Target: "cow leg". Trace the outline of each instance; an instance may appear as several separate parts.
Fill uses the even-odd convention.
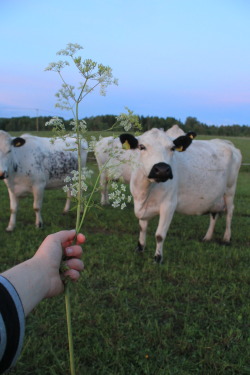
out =
[[[10,232],[11,230],[12,232],[15,227],[16,223],[16,212],[17,214],[19,200],[17,196],[14,194],[8,189],[9,196],[10,200],[10,217],[8,225],[6,229],[6,231]]]
[[[160,212],[159,222],[155,236],[156,240],[156,250],[154,258],[156,263],[162,263],[163,259],[163,245],[170,225],[174,214],[175,209],[172,208],[174,207],[165,207],[164,211]]]
[[[138,244],[135,250],[135,251],[139,252],[143,252],[145,248],[146,244],[146,236],[148,224],[148,220],[139,220],[140,231],[139,234],[139,239]]]
[[[33,204],[33,208],[35,212],[36,219],[35,220],[35,224],[37,228],[41,228],[43,226],[43,222],[41,214],[42,205],[43,199],[44,187],[33,187],[33,193],[34,199]]]
[[[224,199],[225,199],[226,209],[226,228],[223,239],[223,242],[228,243],[230,242],[231,236],[231,225],[234,208],[233,199],[234,201],[234,196],[225,196]]]
[[[104,189],[104,197],[105,205],[108,205],[109,204],[108,189],[108,181],[109,183],[108,177],[106,177]]]
[[[71,202],[71,192],[69,191],[67,191],[67,196],[65,206],[63,210],[63,214],[67,213],[69,211]]]
[[[203,239],[203,241],[210,241],[212,238],[216,222],[218,217],[218,213],[214,214],[215,213],[211,214],[210,215],[210,222],[209,227],[206,234]]]
[[[100,179],[101,197],[101,205],[107,205],[109,203],[108,194],[108,178],[105,171],[104,170],[101,174]]]

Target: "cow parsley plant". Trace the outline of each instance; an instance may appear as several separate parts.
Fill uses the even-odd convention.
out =
[[[65,190],[70,189],[77,201],[76,226],[76,233],[79,233],[86,214],[92,202],[93,194],[97,187],[98,179],[94,185],[92,193],[90,193],[84,207],[83,213],[81,213],[82,203],[82,191],[87,189],[86,178],[86,170],[82,170],[81,161],[81,150],[82,134],[87,130],[85,121],[79,121],[79,105],[85,97],[98,87],[101,95],[105,95],[109,85],[113,84],[117,85],[118,81],[113,76],[112,69],[108,66],[98,63],[90,59],[82,59],[82,57],[75,55],[83,48],[78,44],[68,43],[66,48],[59,51],[56,55],[63,56],[66,60],[50,63],[45,70],[56,72],[59,76],[62,82],[61,88],[56,94],[57,102],[56,107],[66,110],[71,110],[73,115],[72,128],[72,132],[75,136],[76,140],[76,148],[78,156],[78,171],[72,171],[72,175],[67,178]],[[75,375],[75,367],[73,347],[73,338],[71,324],[70,297],[68,285],[66,285],[65,292],[65,297],[68,333],[70,357],[70,369],[71,375]],[[65,68],[69,67],[72,62],[82,80],[79,84],[77,88],[68,83],[63,72]],[[46,124],[53,126],[54,132],[56,136],[61,136],[66,137],[66,133],[65,128],[59,118],[54,118]]]

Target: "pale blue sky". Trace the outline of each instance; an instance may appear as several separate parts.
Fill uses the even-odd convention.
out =
[[[60,60],[56,52],[65,47],[67,43],[78,43],[83,46],[82,57],[93,59],[111,67],[114,75],[119,81],[119,86],[109,87],[106,98],[93,93],[81,104],[80,117],[107,114],[120,114],[126,106],[137,114],[146,116],[173,117],[185,121],[187,116],[194,116],[200,121],[209,124],[241,124],[250,125],[250,0],[85,0],[45,0],[41,1],[29,0],[0,0],[0,117],[7,117],[25,115],[60,115],[66,118],[73,117],[68,113],[55,108],[55,93],[60,87],[61,83],[56,73],[43,71],[45,67],[51,62]]]

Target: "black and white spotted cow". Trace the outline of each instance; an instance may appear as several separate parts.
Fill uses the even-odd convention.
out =
[[[19,198],[26,195],[28,193],[32,193],[34,198],[33,205],[36,217],[35,223],[37,227],[41,227],[43,223],[41,215],[42,202],[43,202],[44,189],[54,189],[59,188],[65,185],[64,178],[69,175],[72,170],[77,170],[78,166],[76,146],[75,138],[57,139],[52,143],[50,138],[41,137],[25,134],[20,137],[11,137],[6,131],[0,131],[0,177],[5,183],[8,189],[10,201],[10,209],[11,213],[7,231],[11,231],[15,228]],[[87,153],[87,142],[82,140],[81,155],[82,168],[86,165]],[[66,203],[64,208],[64,212],[68,211],[70,207],[70,193],[68,193]]]
[[[242,159],[240,151],[229,141],[216,139],[207,141],[195,140],[185,152],[178,152],[175,145],[179,144],[179,140],[186,137],[181,136],[174,140],[165,132],[158,129],[151,129],[136,139],[131,134],[123,134],[119,137],[122,143],[130,143],[134,153],[135,167],[131,172],[130,189],[133,196],[135,214],[139,220],[140,228],[138,251],[143,251],[146,243],[146,233],[149,219],[159,214],[159,221],[155,236],[156,242],[155,261],[162,262],[163,256],[163,244],[175,211],[183,214],[194,215],[210,214],[210,225],[204,238],[205,242],[211,240],[217,217],[220,212],[226,211],[226,228],[223,240],[229,243],[231,236],[231,223],[234,206],[234,198],[238,174]]]

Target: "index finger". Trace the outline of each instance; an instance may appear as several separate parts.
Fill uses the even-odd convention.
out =
[[[72,231],[70,231],[67,233],[69,234],[67,240],[66,240],[62,242],[62,246],[65,247],[72,245],[74,243],[78,245],[80,245],[85,242],[86,238],[85,237],[82,233],[78,233],[76,237],[76,231],[74,230]],[[70,232],[71,232],[73,233],[71,234]]]
[[[82,233],[78,233],[76,241],[76,244],[80,245],[81,244],[85,242],[86,238]]]

